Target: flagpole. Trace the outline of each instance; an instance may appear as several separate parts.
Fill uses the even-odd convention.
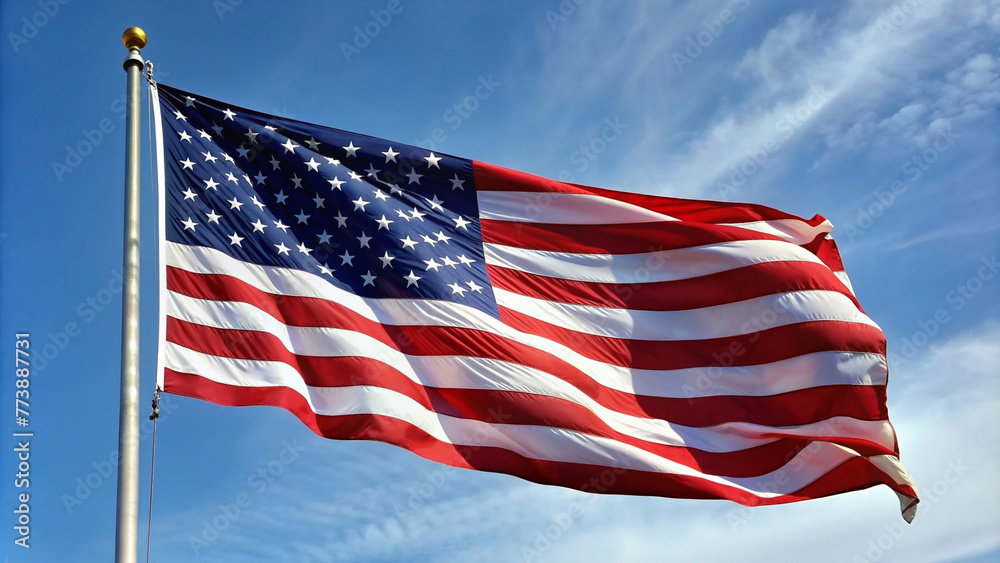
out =
[[[123,257],[123,296],[121,382],[120,398],[115,561],[121,563],[135,563],[137,559],[139,452],[139,188],[140,150],[140,72],[144,64],[139,51],[146,45],[146,34],[140,27],[130,27],[123,33],[122,40],[130,53],[123,65],[127,73],[127,119],[124,246]]]

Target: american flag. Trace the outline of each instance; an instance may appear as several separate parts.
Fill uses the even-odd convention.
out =
[[[161,207],[161,386],[165,391],[227,405],[273,405],[289,410],[313,431],[328,438],[382,440],[451,466],[512,474],[531,481],[595,492],[693,498],[724,498],[746,505],[786,503],[885,484],[898,494],[905,519],[912,519],[918,499],[913,482],[899,462],[897,441],[886,411],[887,360],[884,334],[859,306],[823,217],[804,219],[761,206],[655,197],[569,184],[385,140],[260,113],[159,84],[154,95]]]

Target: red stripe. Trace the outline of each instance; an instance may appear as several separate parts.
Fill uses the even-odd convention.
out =
[[[481,223],[484,242],[526,249],[559,252],[594,254],[634,254],[688,248],[736,241],[753,240],[784,241],[781,237],[737,227],[713,225],[701,223],[666,221],[660,222],[601,225],[585,225],[530,223],[482,219]]]
[[[885,337],[877,328],[868,325],[838,321],[813,321],[774,327],[754,333],[729,337],[695,340],[657,341],[618,338],[588,334],[556,326],[512,309],[500,306],[500,318],[511,327],[564,345],[591,359],[616,365],[653,370],[665,370],[707,366],[752,365],[771,363],[807,354],[827,351],[862,352],[886,354]]]
[[[688,341],[653,341],[631,340],[589,335],[557,327],[510,309],[500,307],[501,317],[512,327],[559,342],[592,359],[620,366],[659,370],[712,366],[751,365],[775,362],[805,354],[825,351],[870,352],[885,354],[885,338],[878,329],[865,325],[832,321],[802,323],[772,328],[755,333],[731,337]],[[363,317],[343,306],[324,299],[269,295],[231,276],[198,274],[168,267],[168,289],[196,298],[250,303],[288,325],[342,328],[363,333],[411,355],[460,355],[489,358],[522,364],[555,374],[580,374],[580,379],[567,380],[583,390],[590,378],[556,356],[492,333],[473,329],[428,326],[402,327],[380,324]]]
[[[570,280],[537,275],[498,266],[486,265],[493,287],[536,298],[571,304],[653,311],[673,311],[703,308],[791,291],[820,290],[836,291],[844,295],[861,309],[855,297],[825,265],[809,262],[766,262],[693,278],[659,282],[613,284]]]
[[[277,338],[269,333],[212,328],[168,317],[167,341],[202,353],[222,357],[285,363],[297,370],[307,384],[316,387],[336,387],[358,385],[371,385],[399,391],[432,410],[457,417],[504,423],[555,426],[583,431],[624,441],[633,440],[612,430],[589,409],[565,399],[513,392],[478,389],[447,389],[422,386],[384,363],[365,357],[321,357],[291,354]],[[602,387],[594,400],[606,407],[635,417],[659,419],[690,427],[711,426],[728,422],[747,422],[769,426],[794,426],[822,421],[839,415],[864,420],[880,420],[885,418],[885,386],[843,386],[818,387],[764,397],[724,396],[669,398],[634,395]],[[873,453],[893,453],[865,441],[831,438],[835,441]],[[643,449],[654,450],[637,442]],[[493,416],[496,412],[510,416]]]
[[[805,219],[765,206],[754,204],[691,200],[624,192],[561,182],[481,162],[473,162],[474,177],[477,191],[498,191],[583,194],[595,195],[628,203],[687,221],[702,223],[735,223],[789,219],[799,220],[813,227],[826,220],[818,214],[811,219]]]
[[[286,388],[249,388],[224,385],[197,376],[166,369],[165,391],[230,406],[267,405],[280,407],[292,413],[317,434],[331,439],[362,439],[386,442],[408,450],[427,459],[457,467],[510,474],[533,482],[567,487],[585,491],[618,494],[665,496],[679,498],[724,498],[749,506],[777,504],[818,497],[885,484],[905,495],[916,496],[912,488],[898,485],[864,458],[850,460],[793,494],[764,498],[721,484],[710,482],[697,477],[672,475],[586,464],[547,461],[528,458],[509,450],[490,446],[458,446],[440,441],[405,421],[380,415],[323,416],[312,412],[304,398],[293,390]]]

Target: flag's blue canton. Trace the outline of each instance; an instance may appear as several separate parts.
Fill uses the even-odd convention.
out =
[[[372,298],[433,298],[467,304],[497,317],[497,308],[486,271],[471,161],[379,139],[255,112],[159,85],[166,171],[166,236],[171,242],[212,247],[246,262],[299,269],[317,275],[359,295]]]

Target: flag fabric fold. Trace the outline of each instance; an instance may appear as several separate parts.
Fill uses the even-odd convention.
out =
[[[858,303],[825,218],[804,219],[759,205],[687,200],[621,192],[560,182],[373,137],[268,115],[162,85],[153,85],[161,216],[161,327],[159,384],[165,391],[231,406],[272,405],[287,409],[315,432],[328,438],[382,440],[438,462],[592,492],[731,500],[746,505],[787,503],[885,484],[898,494],[906,521],[913,518],[917,499],[914,483],[899,462],[897,441],[886,410],[887,365],[885,336]]]

